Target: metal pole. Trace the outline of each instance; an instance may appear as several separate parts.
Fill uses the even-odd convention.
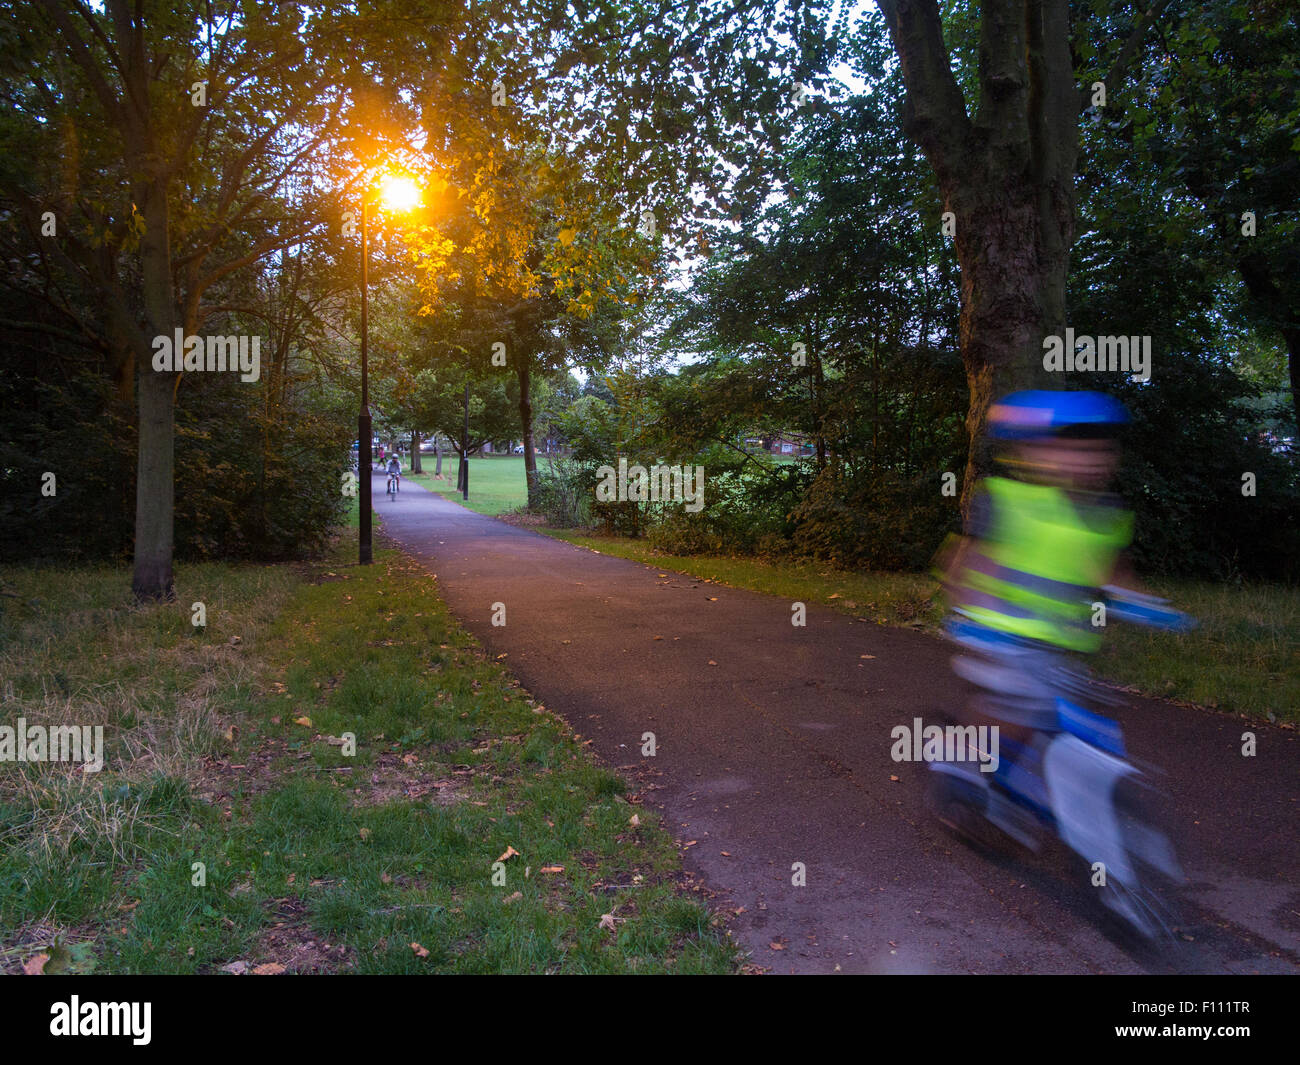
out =
[[[469,432],[469,398],[470,394],[469,383],[467,375],[464,394],[464,428],[462,454],[462,481],[463,500],[468,500],[469,490],[469,467],[468,454]]]
[[[368,312],[367,307],[368,261],[367,210],[365,191],[363,187],[361,205],[361,407],[358,419],[359,447],[358,473],[360,481],[360,512],[359,563],[363,565],[372,564],[372,449],[372,421],[369,406],[368,383]]]

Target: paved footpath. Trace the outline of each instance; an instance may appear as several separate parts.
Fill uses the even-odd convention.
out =
[[[561,713],[607,763],[623,772],[687,847],[685,864],[740,915],[732,928],[758,964],[777,972],[1103,973],[1157,971],[1300,973],[1300,739],[1295,731],[1256,725],[1258,755],[1241,757],[1241,720],[1137,698],[1118,713],[1133,755],[1165,768],[1176,842],[1188,877],[1189,936],[1171,963],[1127,949],[1093,918],[1086,873],[1056,861],[983,857],[952,839],[924,811],[924,765],[892,762],[890,729],[919,717],[929,722],[964,697],[948,666],[951,651],[935,637],[859,621],[809,603],[806,628],[791,626],[791,602],[584,550],[471,512],[408,481],[391,501],[378,474],[373,491],[382,533],[429,567],[455,616],[549,708]],[[496,602],[506,605],[506,626],[490,624]],[[640,754],[645,732],[655,735],[657,755]],[[794,862],[806,867],[806,886],[792,885]]]

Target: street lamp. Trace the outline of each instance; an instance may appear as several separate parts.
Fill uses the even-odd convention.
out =
[[[363,187],[361,203],[361,396],[358,420],[358,472],[360,476],[360,513],[359,564],[366,565],[372,562],[372,424],[369,402],[368,381],[368,192]],[[386,175],[380,180],[379,197],[391,211],[408,211],[419,204],[419,190],[410,179],[393,175]]]

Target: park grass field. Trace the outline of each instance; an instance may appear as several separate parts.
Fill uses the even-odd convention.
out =
[[[435,460],[431,453],[420,456],[425,472],[421,474],[404,473],[404,479],[408,477],[424,487],[437,492],[475,512],[489,516],[495,516],[523,507],[527,501],[527,485],[523,456],[504,455],[498,456],[472,456],[469,463],[470,475],[469,501],[464,501],[456,488],[459,462],[458,456],[444,457],[442,465],[444,480],[434,480]],[[539,455],[539,470],[546,461]],[[381,499],[376,501],[377,509],[381,509]]]
[[[40,724],[104,724],[106,765],[98,774],[55,762],[0,763],[0,972],[237,973],[733,972],[741,962],[725,930],[692,893],[672,840],[655,813],[629,800],[624,780],[596,764],[564,722],[538,703],[451,618],[429,573],[395,550],[376,550],[373,566],[356,566],[356,533],[347,529],[326,558],[302,565],[178,565],[176,603],[133,606],[128,568],[109,566],[62,570],[0,566],[0,674],[6,679],[5,716]],[[191,625],[195,601],[206,604],[206,627]]]

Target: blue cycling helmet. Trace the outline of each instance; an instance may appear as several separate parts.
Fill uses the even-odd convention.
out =
[[[1107,394],[1094,391],[1059,391],[1033,390],[1010,394],[990,407],[988,419],[990,437],[1003,440],[1027,440],[1059,436],[1111,436],[1115,427],[1129,422],[1127,412],[1121,403]]]

